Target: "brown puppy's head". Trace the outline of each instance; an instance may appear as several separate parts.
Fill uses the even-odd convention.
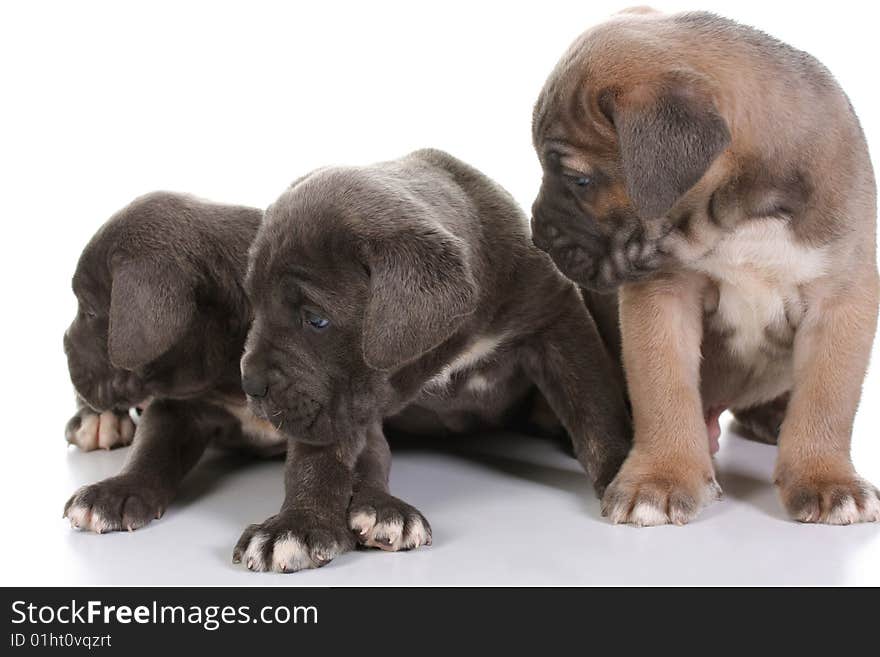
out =
[[[243,345],[249,312],[242,288],[247,248],[260,220],[261,213],[255,209],[209,204],[184,195],[156,193],[141,197],[115,215],[95,235],[81,255],[72,284],[78,303],[78,313],[63,337],[70,375],[78,394],[95,410],[130,407],[153,395],[186,398],[222,383],[235,387],[237,361]]]
[[[247,289],[255,314],[242,363],[243,384],[253,411],[292,437],[314,444],[329,444],[386,415],[393,400],[389,377],[447,339],[474,309],[476,290],[462,242],[430,219],[434,210],[404,189],[402,181],[376,167],[320,170],[293,185],[266,212],[264,223],[251,249]]]
[[[601,290],[650,276],[675,263],[664,240],[680,226],[673,210],[702,177],[730,142],[730,133],[716,106],[712,81],[694,69],[686,68],[651,27],[652,17],[632,16],[618,18],[583,35],[562,59],[549,78],[534,108],[533,141],[543,168],[543,183],[533,207],[532,227],[535,244],[549,253],[563,273],[583,286]]]

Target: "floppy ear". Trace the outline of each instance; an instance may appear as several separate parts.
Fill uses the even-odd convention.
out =
[[[131,370],[136,369],[154,360],[166,352],[180,339],[195,315],[195,301],[191,284],[176,268],[166,266],[154,261],[130,261],[119,266],[114,270],[109,316],[108,349],[110,361],[115,367]]]
[[[710,95],[701,88],[698,80],[683,76],[677,76],[661,85],[640,85],[631,93],[615,99],[612,114],[618,136],[627,192],[637,212],[645,219],[661,217],[672,208],[679,198],[697,183],[712,163],[730,144],[730,134],[727,124],[718,112]]]
[[[403,231],[388,239],[368,245],[371,276],[370,297],[365,314],[363,336],[363,352],[366,363],[372,368],[385,371],[394,370],[440,344],[449,337],[476,308],[477,288],[461,241],[453,235],[429,228]]]

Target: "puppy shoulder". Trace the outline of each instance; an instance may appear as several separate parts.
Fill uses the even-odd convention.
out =
[[[471,193],[475,188],[493,186],[494,184],[487,176],[472,166],[444,151],[438,149],[426,148],[414,152],[404,157],[404,161],[409,160],[421,163],[441,172],[447,176],[467,193]]]
[[[522,214],[522,212],[509,192],[498,183],[475,167],[441,150],[435,149],[423,149],[412,153],[407,157],[422,161],[442,170],[473,200],[479,205],[484,205],[488,201],[492,201],[493,206],[501,208],[508,213],[512,212]]]

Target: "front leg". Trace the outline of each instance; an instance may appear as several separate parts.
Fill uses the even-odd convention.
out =
[[[570,297],[561,304],[564,308],[527,348],[524,361],[527,373],[534,382],[569,435],[577,458],[593,482],[595,490],[600,497],[619,469],[630,449],[632,432],[621,370],[603,342],[593,319],[581,301],[576,289],[572,288]]]
[[[432,543],[432,531],[429,523],[417,509],[390,494],[388,484],[391,461],[391,453],[381,425],[377,423],[367,433],[366,444],[356,463],[352,500],[348,511],[349,525],[360,545],[390,551],[409,550]]]
[[[814,291],[810,296],[807,314],[797,332],[794,347],[794,385],[786,417],[782,424],[775,478],[785,507],[791,516],[799,521],[845,524],[880,520],[880,492],[857,474],[850,459],[851,433],[876,327],[878,299],[878,283],[875,271],[866,280],[853,282],[846,291]]]
[[[176,495],[183,477],[197,462],[211,438],[219,431],[232,430],[236,427],[235,420],[223,410],[205,403],[167,400],[158,400],[149,405],[141,418],[137,433],[138,437],[120,474],[81,488],[65,503],[64,514],[73,527],[98,533],[137,529],[160,517]]]
[[[684,524],[691,520],[706,503],[720,495],[720,489],[715,481],[700,393],[699,372],[702,332],[702,280],[695,276],[682,274],[647,282],[627,285],[622,288],[620,310],[624,364],[633,411],[634,427],[634,445],[620,472],[608,488],[603,499],[603,513],[615,523],[629,523],[637,525]]]
[[[243,533],[233,551],[233,563],[244,562],[248,569],[258,571],[292,572],[324,566],[337,556],[355,548],[354,537],[348,527],[347,511],[352,495],[355,465],[365,442],[365,436],[361,435],[350,441],[320,446],[306,444],[292,438],[288,440],[287,458],[285,468],[285,497],[280,512],[260,524],[250,525]]]

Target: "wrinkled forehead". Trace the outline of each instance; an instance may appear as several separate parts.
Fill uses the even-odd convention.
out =
[[[79,298],[95,303],[105,297],[109,298],[109,293],[112,283],[107,250],[100,241],[93,239],[81,253],[71,280],[71,287],[74,294]]]
[[[113,215],[95,232],[81,252],[72,280],[74,294],[109,294],[112,283],[112,271],[114,267],[130,258],[145,256],[160,249],[161,239],[157,240],[157,236],[163,236],[168,231],[151,224],[146,224],[140,214],[134,213],[128,208],[124,208]]]
[[[615,91],[610,88],[599,89],[582,74],[577,79],[555,85],[550,81],[536,104],[533,125],[533,143],[539,157],[544,165],[551,153],[564,158],[579,158],[584,161],[575,164],[583,165],[585,161],[605,160],[614,159],[617,140],[609,110]]]
[[[652,63],[654,48],[648,48],[643,26],[644,18],[618,14],[605,23],[590,28],[577,38],[558,62],[548,78],[535,105],[533,119],[533,144],[540,154],[548,141],[564,141],[576,149],[587,152],[592,151],[600,158],[610,156],[616,146],[616,135],[613,124],[613,109],[618,98],[630,90],[644,70],[650,73],[655,67]]]
[[[267,213],[267,221],[253,245],[249,257],[250,265],[246,281],[246,289],[255,301],[260,301],[279,287],[289,288],[296,286],[314,290],[350,285],[364,272],[356,236],[332,213],[313,211],[309,213],[289,212],[282,208],[276,208],[271,215]]]
[[[291,260],[318,265],[330,262],[338,263],[339,270],[361,264],[366,246],[394,237],[407,217],[411,218],[423,214],[424,208],[413,201],[411,193],[392,175],[375,168],[350,168],[320,170],[286,191],[266,211],[260,231],[250,253],[253,271],[283,269]]]

